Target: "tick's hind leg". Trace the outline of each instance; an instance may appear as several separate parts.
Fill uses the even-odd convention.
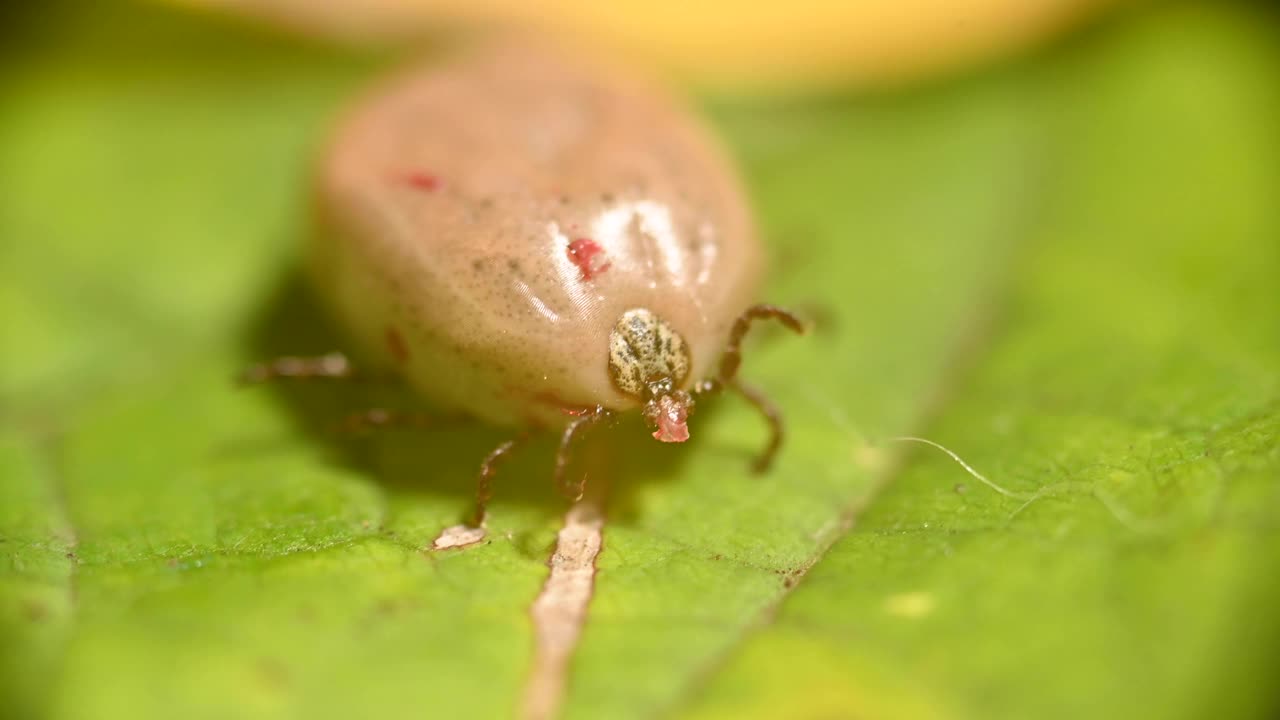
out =
[[[375,408],[349,414],[335,427],[335,431],[345,433],[357,433],[391,428],[412,429],[433,429],[447,423],[452,424],[471,421],[471,416],[417,413]],[[492,496],[492,479],[497,473],[498,467],[508,456],[530,439],[533,433],[523,432],[515,437],[502,443],[487,455],[481,464],[477,477],[476,505],[470,527],[483,528],[486,520],[488,502]]]
[[[572,452],[580,440],[585,430],[612,416],[610,411],[599,405],[590,411],[577,417],[568,424],[562,433],[556,455],[553,478],[556,485],[564,495],[575,501],[582,497],[585,479],[571,486],[565,479]],[[492,479],[496,474],[499,466],[511,454],[533,437],[533,432],[526,431],[501,444],[490,453],[482,463],[478,477],[476,507],[471,527],[483,528],[487,517],[487,505],[492,496]]]
[[[354,377],[355,373],[349,360],[344,354],[335,352],[320,356],[309,357],[287,356],[250,366],[239,375],[238,382],[247,385],[264,383],[279,379],[348,379]]]
[[[557,450],[553,475],[554,484],[564,496],[575,502],[583,496],[586,480],[585,475],[578,482],[571,485],[566,479],[566,472],[571,459],[571,452],[580,440],[584,431],[604,420],[611,417],[612,413],[601,405],[576,418],[565,427]]]
[[[753,463],[753,470],[757,472],[767,471],[781,446],[784,438],[784,423],[779,409],[759,390],[738,380],[737,374],[741,364],[741,344],[753,322],[758,319],[775,319],[794,332],[801,334],[805,333],[805,326],[798,316],[786,310],[772,305],[762,304],[750,307],[735,321],[721,359],[718,377],[713,381],[701,383],[695,391],[699,394],[708,394],[723,390],[730,390],[742,396],[764,416],[770,428],[770,438],[763,450]]]
[[[515,437],[500,444],[485,458],[480,467],[477,482],[476,505],[471,525],[476,528],[484,528],[487,520],[487,506],[492,497],[492,479],[496,475],[499,465],[509,457],[516,449],[525,444],[533,435],[529,432],[523,432]]]

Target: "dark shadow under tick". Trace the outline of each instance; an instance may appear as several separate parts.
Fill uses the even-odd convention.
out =
[[[411,389],[395,376],[359,374],[358,357],[351,356],[357,371],[351,380],[275,382],[239,391],[269,393],[312,443],[331,450],[333,459],[378,483],[396,501],[415,502],[415,498],[447,497],[456,503],[461,521],[473,512],[477,475],[484,457],[515,434],[511,429],[492,427],[425,406]],[[295,355],[321,356],[350,348],[301,272],[287,274],[245,335],[243,357],[246,368],[259,359]],[[585,442],[604,446],[602,452],[617,460],[610,466],[610,515],[626,523],[637,513],[636,497],[642,486],[675,477],[686,453],[658,449],[638,431],[639,419],[632,417],[592,432]],[[503,502],[535,507],[549,519],[564,513],[564,501],[554,486],[551,470],[557,441],[554,433],[542,433],[512,455],[492,478],[494,494]],[[256,449],[253,440],[240,438],[228,444],[232,452],[273,452],[269,446]],[[412,418],[412,422],[383,423],[378,416],[378,412]],[[567,482],[579,483],[577,463],[571,461],[566,473]],[[416,538],[428,545],[431,538]]]

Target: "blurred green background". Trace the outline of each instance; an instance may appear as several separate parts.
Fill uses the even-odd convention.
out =
[[[741,96],[706,89],[694,98],[739,158],[769,243],[774,271],[766,298],[805,309],[820,322],[807,339],[769,338],[753,347],[744,371],[787,410],[792,440],[769,477],[750,476],[746,461],[763,435],[756,416],[728,399],[704,415],[689,447],[658,447],[627,426],[605,442],[616,463],[594,595],[562,701],[565,718],[722,717],[801,718],[1274,717],[1280,617],[1280,16],[1269,5],[1205,1],[1129,6],[1003,61],[889,89]],[[534,446],[501,477],[488,544],[455,553],[424,550],[468,510],[475,463],[504,433],[482,428],[335,438],[323,429],[347,409],[412,404],[398,388],[321,386],[236,390],[229,380],[250,360],[342,347],[298,275],[308,169],[332,112],[402,51],[386,46],[351,49],[181,7],[55,4],[7,10],[0,88],[0,715],[18,718],[508,717],[519,714],[534,641],[527,609],[540,588],[564,504],[548,485],[549,445]],[[987,488],[936,449],[887,441],[908,432],[943,443],[1008,492]]]

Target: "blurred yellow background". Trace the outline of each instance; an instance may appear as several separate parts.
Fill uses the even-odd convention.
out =
[[[349,0],[161,0],[251,16],[312,34],[358,43],[402,41],[443,30],[535,29],[627,56],[698,86],[739,91],[790,92],[838,87],[881,87],[901,84],[1012,54],[1074,26],[1123,0],[883,0],[862,1],[796,0],[789,2],[682,2],[678,0],[619,0],[613,3],[582,0]]]

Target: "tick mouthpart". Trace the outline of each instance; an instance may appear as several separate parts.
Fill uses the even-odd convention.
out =
[[[675,443],[688,441],[689,435],[687,421],[693,402],[689,394],[683,391],[676,391],[672,393],[660,395],[646,404],[644,414],[650,425],[657,428],[651,435],[661,442]]]

